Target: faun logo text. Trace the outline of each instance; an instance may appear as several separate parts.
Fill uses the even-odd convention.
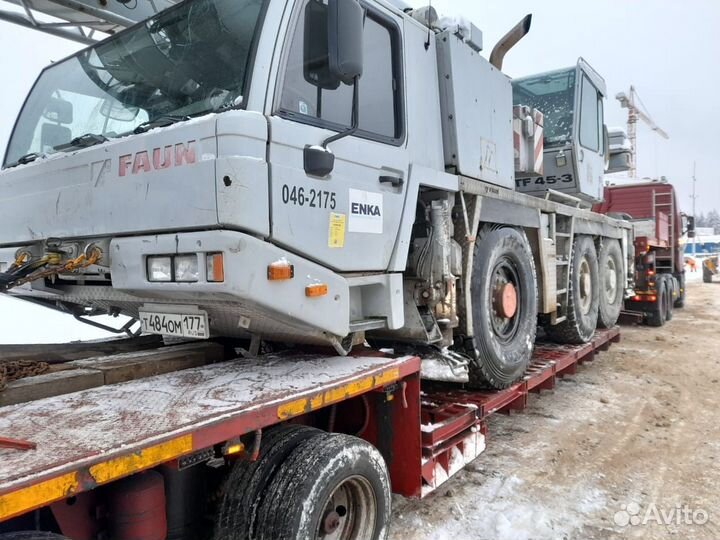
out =
[[[195,141],[191,140],[186,143],[179,143],[162,147],[155,148],[149,151],[145,150],[132,154],[121,155],[119,159],[119,168],[118,173],[120,177],[130,174],[137,174],[195,163],[196,159]]]

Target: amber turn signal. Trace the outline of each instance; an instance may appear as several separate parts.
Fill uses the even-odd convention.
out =
[[[305,293],[307,297],[317,297],[324,296],[328,294],[328,286],[325,284],[315,284],[309,285],[305,288]]]

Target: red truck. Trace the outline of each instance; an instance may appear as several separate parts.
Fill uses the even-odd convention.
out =
[[[635,267],[635,294],[625,301],[625,311],[641,313],[645,321],[652,326],[661,326],[672,317],[674,307],[683,307],[685,299],[685,271],[681,238],[686,233],[691,237],[694,233],[694,219],[680,211],[674,187],[663,178],[661,180],[605,187],[603,201],[592,208],[596,212],[632,221],[634,229]]]

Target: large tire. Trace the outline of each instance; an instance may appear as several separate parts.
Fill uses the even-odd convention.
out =
[[[683,308],[685,305],[686,290],[685,275],[683,271],[678,279],[678,288],[679,286],[677,297],[674,302],[674,308]]]
[[[605,239],[601,246],[598,260],[600,289],[599,296],[598,326],[605,328],[612,328],[617,322],[623,305],[624,293],[623,256],[618,240]]]
[[[219,505],[214,536],[214,540],[244,540],[255,537],[255,527],[258,508],[265,494],[267,486],[271,483],[280,466],[295,448],[302,443],[324,433],[318,429],[299,425],[284,425],[269,430],[261,442],[260,453],[256,461],[239,460],[234,465],[226,482],[222,500]]]
[[[570,269],[568,303],[566,320],[556,325],[548,325],[545,329],[549,337],[556,342],[570,344],[580,344],[587,343],[593,336],[598,323],[599,303],[599,279],[598,260],[594,242],[590,236],[577,236],[574,241]]]
[[[470,352],[474,360],[470,366],[470,386],[476,388],[488,386],[499,389],[506,388],[523,376],[531,359],[537,328],[537,286],[534,259],[524,231],[508,227],[486,226],[479,233],[475,246],[471,291],[473,327],[474,337]]]
[[[270,540],[283,539],[303,539],[318,538],[320,531],[344,540],[359,539],[365,540],[386,539],[391,512],[390,483],[384,459],[372,445],[358,438],[341,434],[326,434],[307,441],[298,446],[280,468],[268,490],[259,512],[258,539]]]
[[[673,277],[670,275],[665,275],[665,283],[667,299],[666,317],[666,321],[671,321],[673,318],[673,312],[675,293],[675,283]]]
[[[703,282],[706,283],[712,283],[712,279],[713,275],[711,271],[703,265],[702,264],[703,278]]]
[[[0,540],[70,540],[69,538],[55,533],[35,531],[24,531],[18,532],[4,533],[0,534]]]
[[[668,301],[666,291],[665,281],[663,276],[657,276],[655,290],[656,288],[656,301],[653,307],[653,311],[647,316],[647,324],[654,327],[660,327],[664,325],[667,319],[667,303]]]

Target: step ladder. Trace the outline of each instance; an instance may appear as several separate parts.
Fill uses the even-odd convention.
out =
[[[669,237],[669,246],[668,254],[656,254],[655,263],[656,270],[660,271],[674,273],[675,271],[675,262],[674,253],[676,248],[675,225],[675,201],[672,191],[660,192],[653,190],[653,217],[657,220],[658,212],[662,212],[668,215]]]
[[[554,213],[550,214],[549,227],[550,238],[555,242],[556,252],[556,284],[557,310],[552,322],[555,324],[565,321],[567,317],[567,308],[569,304],[569,283],[572,259],[572,254],[574,230],[574,220],[572,216],[567,216]]]

